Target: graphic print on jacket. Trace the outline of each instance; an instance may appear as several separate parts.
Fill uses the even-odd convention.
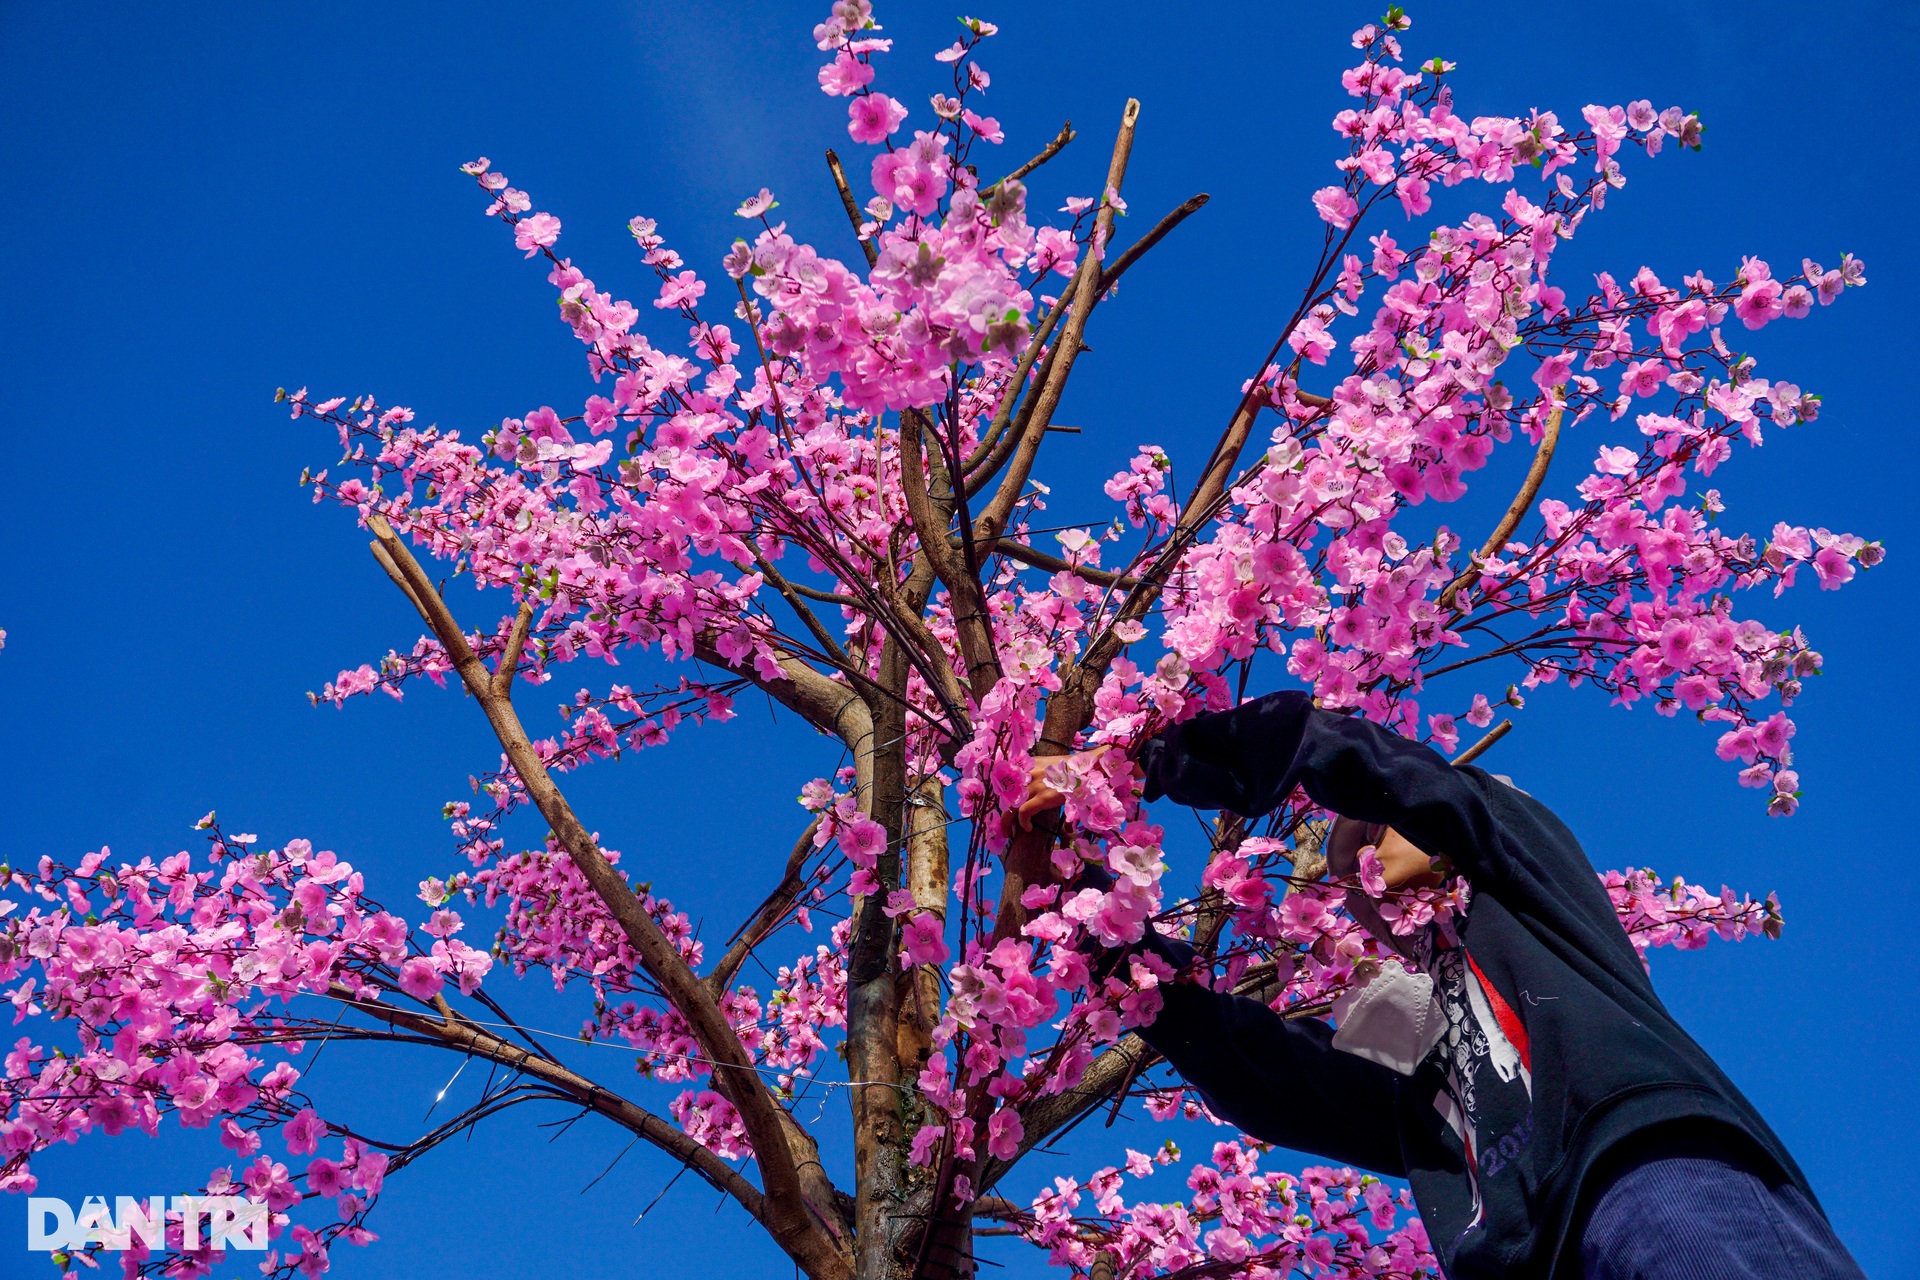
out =
[[[1529,1143],[1531,1136],[1531,1070],[1524,1029],[1471,960],[1464,947],[1440,945],[1432,954],[1430,971],[1447,1027],[1428,1060],[1441,1078],[1432,1103],[1458,1144],[1472,1192],[1471,1214],[1461,1233],[1482,1225],[1484,1213],[1481,1179],[1498,1175]],[[1496,1007],[1508,1011],[1507,1020],[1497,1015]]]
[[[1485,1218],[1481,1179],[1499,1174],[1527,1147],[1532,1135],[1530,1046],[1524,1024],[1480,969],[1461,940],[1472,901],[1471,889],[1456,879],[1444,887],[1456,904],[1446,924],[1436,921],[1410,935],[1377,937],[1406,966],[1428,976],[1441,1017],[1441,1033],[1426,1057],[1410,1074],[1429,1068],[1439,1078],[1432,1104],[1451,1134],[1471,1192],[1470,1208],[1461,1234],[1480,1226]],[[1372,1058],[1365,1046],[1345,1046],[1337,1033],[1332,1046]]]

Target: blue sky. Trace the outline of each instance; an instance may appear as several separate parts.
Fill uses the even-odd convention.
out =
[[[455,165],[483,152],[567,226],[562,246],[606,287],[648,291],[624,221],[646,212],[691,262],[709,269],[739,227],[730,210],[766,184],[803,238],[852,253],[819,153],[847,143],[841,107],[815,90],[812,4],[308,5],[0,5],[0,159],[15,195],[0,285],[0,416],[18,448],[1,476],[0,737],[12,802],[0,812],[0,857],[160,854],[196,845],[187,825],[207,808],[274,843],[302,834],[352,860],[391,905],[455,863],[438,808],[497,755],[472,707],[453,693],[312,710],[303,693],[419,631],[343,514],[310,506],[294,478],[333,459],[331,440],[271,405],[275,386],[378,395],[465,430],[590,393],[578,347],[554,318],[544,273],[519,260]],[[1764,533],[1779,518],[1884,538],[1889,560],[1845,591],[1753,603],[1770,622],[1802,621],[1829,664],[1795,711],[1806,809],[1770,822],[1693,723],[1609,710],[1592,694],[1546,690],[1489,762],[1559,809],[1601,865],[1634,864],[1783,898],[1785,938],[1657,959],[1662,995],[1778,1127],[1871,1276],[1916,1275],[1898,1227],[1916,1199],[1912,925],[1913,682],[1897,675],[1913,625],[1915,521],[1903,414],[1883,389],[1907,371],[1913,142],[1885,101],[1910,79],[1916,20],[1904,5],[1416,6],[1408,53],[1457,61],[1462,115],[1650,98],[1701,112],[1707,149],[1630,165],[1630,184],[1555,262],[1563,285],[1599,269],[1730,275],[1744,252],[1785,264],[1862,255],[1872,286],[1754,343],[1766,372],[1827,395],[1825,415],[1722,470],[1731,524]],[[1041,463],[1067,516],[1103,517],[1097,484],[1146,440],[1189,460],[1209,442],[1319,244],[1306,194],[1329,180],[1346,38],[1371,6],[1230,3],[1192,14],[1061,0],[980,12],[1004,28],[983,54],[1013,164],[1072,118],[1083,136],[1035,185],[1039,199],[1094,192],[1123,99],[1145,104],[1126,194],[1142,223],[1199,190],[1214,201],[1139,268],[1099,318],[1061,420],[1086,424]],[[640,1147],[583,1196],[626,1137],[587,1121],[552,1141],[529,1109],[443,1148],[395,1180],[374,1224],[382,1243],[336,1254],[334,1275],[440,1277],[563,1259],[581,1277],[629,1275],[638,1263],[700,1275],[781,1270],[747,1218],[686,1178],[636,1227],[673,1166]],[[721,937],[765,890],[798,825],[793,791],[834,762],[822,742],[752,709],[735,722],[568,783],[590,826]],[[36,1162],[49,1195],[176,1191],[228,1156],[207,1134],[89,1139]],[[315,1066],[313,1090],[371,1129],[408,1136],[456,1063],[336,1047]],[[881,85],[916,107],[937,86],[929,54],[955,36],[946,6],[881,7],[898,48]],[[1144,1122],[1088,1138],[1011,1190],[1165,1136]],[[532,1024],[568,1030],[580,1009],[536,979],[506,993]],[[0,1206],[0,1272],[26,1274],[15,1208]],[[616,1086],[630,1067],[616,1050],[571,1051]],[[1036,1258],[1001,1248],[1012,1275],[1041,1272]]]

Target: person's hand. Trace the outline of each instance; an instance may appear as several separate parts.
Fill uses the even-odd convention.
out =
[[[1022,831],[1031,831],[1033,819],[1042,813],[1062,807],[1066,795],[1047,783],[1046,774],[1054,765],[1064,763],[1071,769],[1074,761],[1083,761],[1090,767],[1109,752],[1119,752],[1124,757],[1127,749],[1116,744],[1108,744],[1066,757],[1050,756],[1036,759],[1031,770],[1025,799],[1013,816],[1015,824]],[[1140,772],[1138,762],[1130,762],[1136,775]]]

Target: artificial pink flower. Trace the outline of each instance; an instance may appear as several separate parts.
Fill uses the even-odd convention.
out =
[[[435,971],[431,961],[423,957],[413,957],[404,962],[399,969],[398,984],[406,994],[418,1000],[427,1001],[439,993],[444,985],[441,976]]]
[[[525,250],[525,256],[530,258],[543,249],[548,248],[556,242],[561,229],[561,222],[557,217],[543,212],[522,218],[516,225],[514,231],[515,247]]]
[[[885,94],[865,94],[854,99],[849,105],[848,132],[855,142],[871,144],[879,143],[898,130],[907,115],[907,107]]]
[[[1337,229],[1343,230],[1350,226],[1352,220],[1358,213],[1357,201],[1341,186],[1328,186],[1316,191],[1313,196],[1313,202],[1321,219]]]
[[[871,64],[855,57],[843,48],[832,62],[819,69],[818,80],[823,92],[831,96],[850,96],[871,83],[876,71]]]
[[[314,1155],[319,1140],[327,1135],[327,1125],[311,1107],[302,1109],[285,1127],[283,1135],[290,1152],[296,1155]]]
[[[736,211],[737,216],[750,219],[762,217],[778,204],[770,190],[763,187],[758,194],[743,201]]]

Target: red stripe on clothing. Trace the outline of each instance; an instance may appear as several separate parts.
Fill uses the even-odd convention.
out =
[[[1475,977],[1479,982],[1502,1030],[1519,1053],[1522,1064],[1530,1074],[1531,1070],[1529,1041],[1523,1022],[1486,977],[1469,953],[1467,959]]]

